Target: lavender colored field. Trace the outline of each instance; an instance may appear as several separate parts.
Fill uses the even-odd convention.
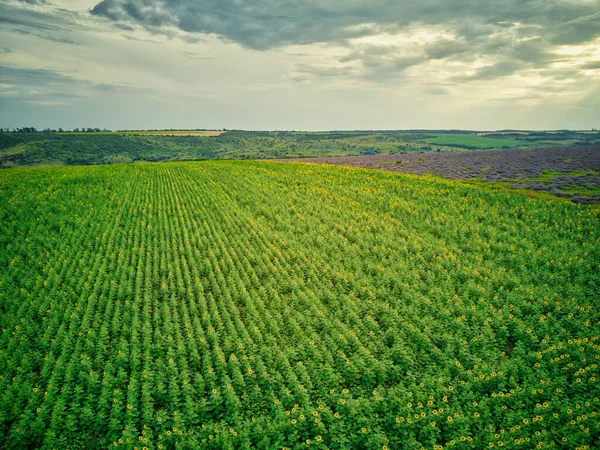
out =
[[[483,151],[389,155],[293,159],[293,161],[320,163],[366,168],[375,168],[399,172],[417,174],[431,174],[447,178],[481,180],[490,183],[498,183],[510,189],[524,189],[549,193],[556,196],[568,198],[577,203],[600,203],[600,145],[589,146]]]

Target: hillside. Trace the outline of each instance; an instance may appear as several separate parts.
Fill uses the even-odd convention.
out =
[[[206,161],[152,164],[0,170],[0,447],[6,448],[289,448],[417,449],[449,447],[477,449],[499,446],[514,448],[591,448],[598,440],[599,378],[600,212],[579,205],[548,202],[431,178],[351,168],[288,163],[236,161]]]
[[[117,132],[0,132],[0,168],[47,165],[81,165],[209,159],[263,159],[405,154],[429,152],[449,152],[492,149],[497,148],[568,146],[600,144],[600,132],[521,132],[513,134],[489,135],[473,132],[412,130],[402,131],[341,131],[319,132],[273,131],[238,131],[217,132],[180,130],[163,130],[159,131]]]
[[[446,178],[463,180],[495,189],[506,189],[519,190],[528,195],[539,192],[545,198],[563,198],[579,203],[600,205],[600,145],[592,146],[579,146],[566,147],[512,149],[469,152],[431,152],[420,154],[356,156],[291,159],[293,161],[378,169],[419,175],[428,174]]]

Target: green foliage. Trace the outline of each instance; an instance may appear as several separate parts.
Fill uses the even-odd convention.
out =
[[[320,132],[270,131],[229,131],[217,136],[186,136],[184,130],[136,132],[129,131],[115,132],[102,131],[78,132],[34,132],[0,133],[0,167],[43,165],[76,165],[109,164],[130,161],[144,161],[149,162],[181,160],[228,159],[268,159],[399,154],[497,148],[532,146],[589,144],[600,140],[600,133],[571,132],[567,133],[541,133],[537,132],[481,136],[471,132],[437,131],[342,131]]]
[[[0,151],[13,147],[19,144],[20,140],[18,139],[18,135],[11,133],[4,133],[0,132]]]
[[[522,142],[511,140],[495,138],[484,137],[472,134],[445,134],[432,138],[426,139],[425,141],[431,144],[471,149],[511,148],[527,146]]]
[[[317,133],[295,132],[262,132],[230,131],[218,136],[189,136],[179,135],[167,136],[108,132],[92,133],[0,133],[0,167],[56,164],[67,165],[109,164],[126,160],[151,162],[173,160],[223,159],[270,159],[291,157],[332,156],[408,152],[421,151],[427,147],[421,140],[431,136],[419,133],[379,132],[321,132]]]
[[[20,169],[0,171],[0,400],[0,448],[239,449],[243,448],[434,449],[449,447],[479,449],[502,445],[511,448],[592,448],[599,439],[599,362],[600,232],[598,211],[568,203],[552,203],[437,179],[372,171],[304,164],[232,161]]]

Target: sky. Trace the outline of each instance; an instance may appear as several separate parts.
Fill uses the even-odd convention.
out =
[[[121,0],[0,0],[0,127],[147,129],[225,129],[302,130],[382,129],[600,129],[600,0]]]

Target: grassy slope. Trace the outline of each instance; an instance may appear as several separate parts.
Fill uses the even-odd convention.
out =
[[[0,167],[51,164],[79,165],[84,164],[99,164],[126,159],[148,161],[158,161],[190,159],[263,159],[408,153],[430,151],[450,151],[499,147],[536,146],[538,141],[519,135],[503,139],[466,134],[419,131],[354,131],[304,132],[228,131],[219,136],[186,136],[189,130],[172,131],[173,136],[161,136],[162,132],[18,133],[0,133]],[[580,134],[570,134],[566,137],[571,144],[579,142]],[[536,139],[546,139],[548,134],[536,135]],[[19,153],[10,153],[10,148],[20,148]],[[585,139],[594,139],[594,135],[584,135]],[[553,141],[556,146],[562,141]],[[529,140],[516,141],[521,138]]]
[[[194,131],[185,130],[165,131],[169,136],[163,136],[164,131],[130,132],[0,133],[0,167],[58,164],[75,165],[108,163],[118,161],[153,161],[207,159],[275,159],[280,158],[391,154],[399,154],[430,151],[449,151],[481,149],[503,147],[592,144],[600,140],[600,133],[583,133],[579,132],[549,133],[532,132],[525,134],[493,135],[482,137],[475,134],[435,131],[333,131],[329,132],[249,131],[229,131],[217,136],[186,136]],[[11,154],[10,148],[19,149]]]
[[[193,135],[200,136],[217,136],[224,133],[224,131],[212,130],[136,130],[132,131],[108,131],[80,132],[67,131],[65,132],[53,132],[52,134],[57,136],[66,135],[139,135],[155,135],[164,136],[162,135],[187,136]]]
[[[594,444],[599,430],[591,414],[599,409],[598,356],[600,233],[597,212],[571,204],[545,202],[448,181],[374,171],[300,164],[222,161],[218,162],[22,169],[0,172],[0,287],[0,446],[63,448],[82,446],[129,448],[136,445],[193,448],[304,448],[307,441],[332,448],[429,448],[454,441],[478,449],[500,442],[509,447],[521,441],[570,448]]]
[[[0,165],[35,165],[46,164],[50,161],[73,165],[106,163],[116,158],[128,158],[132,160],[153,161],[192,159],[261,159],[291,157],[330,156],[422,151],[432,148],[421,140],[430,135],[415,133],[375,132],[339,132],[317,133],[289,132],[255,132],[231,131],[218,136],[187,136],[183,135],[167,136],[126,133],[52,133],[0,134]],[[10,149],[19,146],[25,151],[10,155]]]
[[[441,135],[435,138],[427,139],[425,141],[430,144],[458,146],[467,148],[469,147],[481,149],[522,147],[527,145],[527,143],[505,139],[491,138],[468,134],[448,134],[444,135]]]

